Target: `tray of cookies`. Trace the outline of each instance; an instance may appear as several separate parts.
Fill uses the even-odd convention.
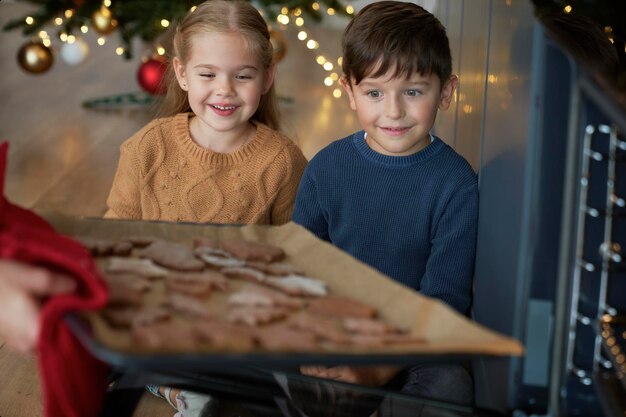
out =
[[[59,231],[80,241],[90,250],[109,289],[109,304],[101,311],[76,313],[69,318],[72,330],[97,357],[114,365],[199,367],[226,364],[232,361],[252,365],[313,363],[326,364],[400,364],[423,358],[477,355],[521,355],[524,349],[519,342],[473,322],[437,300],[426,297],[394,281],[316,237],[300,226],[292,223],[280,226],[233,226],[71,218],[52,213],[40,213]]]

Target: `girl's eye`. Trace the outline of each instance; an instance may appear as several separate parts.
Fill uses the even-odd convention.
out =
[[[245,80],[252,79],[252,77],[248,75],[238,75],[235,77],[236,79]]]
[[[206,78],[214,78],[215,76],[214,74],[210,73],[201,73],[200,76]]]
[[[377,98],[381,97],[381,92],[376,90],[372,90],[367,92],[366,95],[371,98]]]
[[[406,91],[406,94],[413,97],[418,96],[421,94],[418,90],[412,89],[410,89]]]

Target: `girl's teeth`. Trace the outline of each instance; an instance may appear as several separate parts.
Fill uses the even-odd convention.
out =
[[[214,107],[220,110],[231,110],[235,108],[234,106],[224,106],[214,105]]]

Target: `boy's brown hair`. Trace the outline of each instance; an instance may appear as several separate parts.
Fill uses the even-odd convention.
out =
[[[445,28],[435,16],[416,4],[396,1],[380,1],[369,4],[360,11],[347,26],[344,32],[342,41],[343,55],[342,70],[348,81],[358,84],[366,77],[370,76],[374,77],[381,76],[391,69],[395,69],[395,75],[408,77],[416,72],[425,75],[434,74],[438,76],[443,86],[452,74],[452,61],[449,43]]]

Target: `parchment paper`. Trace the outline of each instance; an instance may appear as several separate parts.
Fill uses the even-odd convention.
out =
[[[40,212],[58,231],[67,235],[115,239],[138,235],[159,237],[174,241],[191,244],[194,238],[202,236],[216,239],[239,238],[270,243],[281,247],[288,253],[285,262],[293,264],[311,276],[325,281],[332,294],[350,297],[367,303],[377,308],[382,318],[396,325],[409,328],[412,334],[425,337],[426,343],[363,350],[342,347],[332,352],[320,352],[330,354],[334,353],[362,355],[370,353],[407,354],[523,355],[523,347],[518,341],[488,329],[464,317],[442,302],[422,295],[398,283],[318,238],[302,227],[293,223],[280,226],[229,226],[75,218],[71,218],[52,213]],[[111,329],[98,315],[88,314],[88,319],[92,322],[95,338],[106,347],[117,351],[137,353],[126,333]]]

